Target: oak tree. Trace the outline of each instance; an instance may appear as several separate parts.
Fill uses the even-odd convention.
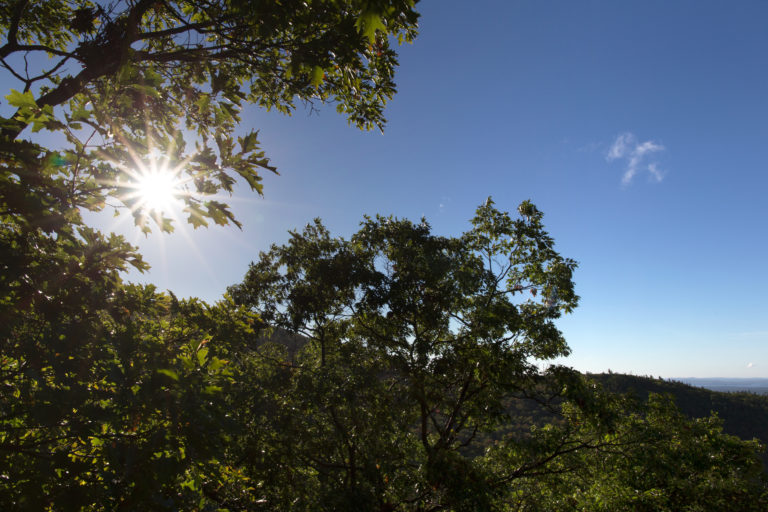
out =
[[[391,41],[411,41],[416,33],[415,0],[276,1],[266,0],[118,0],[114,2],[15,0],[0,5],[0,67],[11,86],[0,122],[0,207],[4,214],[22,214],[36,225],[51,229],[77,218],[78,208],[101,209],[108,200],[131,209],[138,224],[149,230],[148,218],[154,216],[162,230],[171,230],[169,218],[145,205],[136,196],[137,169],[166,168],[180,184],[177,193],[184,202],[186,217],[193,225],[239,223],[225,203],[212,194],[231,192],[237,177],[261,193],[260,172],[276,170],[259,146],[256,130],[236,138],[241,106],[249,103],[290,114],[301,101],[311,106],[328,101],[354,125],[366,129],[384,126],[383,107],[395,92],[394,73],[398,60]],[[52,131],[57,137],[41,139],[36,132]]]

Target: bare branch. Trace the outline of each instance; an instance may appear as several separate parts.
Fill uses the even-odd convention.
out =
[[[28,77],[26,77],[22,76],[15,71],[11,66],[6,63],[5,59],[1,58],[0,59],[0,65],[1,65],[6,69],[16,78],[20,81],[24,82],[25,84],[29,81]]]

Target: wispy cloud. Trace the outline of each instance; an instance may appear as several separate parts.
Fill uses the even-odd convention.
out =
[[[651,178],[657,182],[663,181],[664,173],[659,167],[658,163],[654,161],[648,161],[653,157],[649,155],[666,150],[664,146],[651,140],[640,142],[634,134],[627,132],[617,136],[615,140],[606,153],[606,160],[609,162],[619,160],[625,163],[625,170],[622,179],[623,185],[628,185],[637,174],[642,171],[648,171]]]
[[[439,212],[441,213],[445,212],[446,208],[447,208],[451,201],[451,198],[447,196],[442,196],[439,205]]]
[[[630,147],[635,143],[635,137],[630,133],[625,133],[619,135],[609,149],[605,159],[611,161],[625,157],[629,151]]]
[[[747,364],[747,368],[752,368],[756,366],[754,363],[750,362]]]

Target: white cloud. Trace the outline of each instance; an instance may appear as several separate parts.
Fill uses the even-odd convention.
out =
[[[606,161],[611,162],[617,160],[623,160],[626,164],[625,170],[622,179],[623,185],[628,185],[634,177],[639,172],[643,170],[647,170],[652,178],[657,182],[663,181],[664,173],[658,166],[658,162],[650,162],[646,165],[643,163],[648,159],[649,155],[666,150],[664,146],[656,142],[650,140],[639,143],[634,134],[628,132],[618,135],[606,154]]]
[[[755,366],[754,363],[751,362],[747,364],[747,368],[753,368]]]
[[[648,165],[648,170],[651,174],[654,179],[658,182],[662,181],[663,177],[663,172],[659,169],[657,164],[656,163],[652,163]]]
[[[629,133],[625,133],[619,135],[609,149],[606,157],[609,162],[624,157],[627,153],[629,147],[635,143],[635,138],[633,134]]]

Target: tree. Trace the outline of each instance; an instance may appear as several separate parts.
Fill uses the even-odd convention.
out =
[[[559,365],[542,372],[536,363],[567,355],[568,347],[553,321],[578,303],[571,276],[576,263],[558,255],[534,205],[523,202],[517,219],[497,210],[490,200],[478,210],[471,229],[457,238],[435,236],[428,224],[383,217],[368,218],[352,239],[332,238],[319,221],[263,255],[222,301],[210,305],[122,282],[120,271],[147,268],[140,255],[118,235],[106,236],[83,225],[79,211],[123,204],[147,231],[153,218],[162,230],[171,230],[170,221],[135,195],[136,168],[167,167],[182,183],[187,219],[195,226],[238,221],[214,193],[231,191],[237,175],[261,193],[260,170],[273,170],[252,132],[234,140],[239,108],[248,102],[290,113],[298,102],[331,102],[361,129],[383,126],[382,107],[394,92],[392,37],[411,41],[416,25],[415,1],[208,1],[118,0],[114,2],[17,0],[0,5],[0,65],[18,82],[6,97],[12,114],[0,120],[0,506],[4,510],[490,510],[644,506],[680,509],[689,500],[702,510],[710,502],[765,505],[764,482],[756,476],[755,445],[721,435],[715,419],[691,425],[653,402],[641,415],[622,407],[577,373]],[[521,431],[509,401],[531,403],[558,417],[552,424]],[[36,134],[44,129],[60,137],[48,148]],[[300,341],[291,347],[279,340],[287,333]],[[272,341],[264,340],[263,321],[272,329]],[[573,475],[590,474],[591,488]]]
[[[434,236],[427,224],[382,217],[367,220],[351,239],[332,238],[319,221],[292,235],[289,243],[261,255],[240,285],[214,306],[159,293],[153,287],[124,284],[118,274],[136,254],[120,237],[107,238],[87,228],[61,227],[55,236],[8,223],[0,233],[0,266],[0,505],[3,510],[421,510],[720,510],[726,502],[744,510],[764,510],[767,499],[756,444],[721,434],[716,418],[689,422],[662,400],[641,409],[605,393],[578,373],[558,365],[541,372],[537,364],[569,351],[553,320],[576,305],[571,276],[575,263],[558,255],[541,224],[541,213],[527,201],[515,220],[489,202],[479,208],[471,229],[459,237]],[[517,417],[520,410],[548,418],[543,422]],[[272,328],[271,339],[262,333],[265,320]]]
[[[418,511],[439,510],[721,510],[732,506],[745,510],[764,510],[768,496],[757,444],[722,434],[717,418],[688,420],[667,400],[655,396],[646,404],[605,392],[596,383],[566,367],[554,365],[541,371],[539,363],[568,354],[568,346],[552,321],[576,306],[572,275],[576,263],[559,255],[541,223],[542,214],[528,201],[520,205],[518,219],[496,209],[490,199],[478,209],[470,230],[456,237],[434,236],[425,220],[418,224],[390,217],[367,218],[350,240],[331,236],[319,220],[263,254],[250,267],[243,282],[228,289],[235,302],[250,309],[275,330],[272,338],[242,356],[228,402],[242,429],[228,459],[258,491],[256,498],[266,509]]]
[[[428,224],[383,217],[367,218],[350,240],[332,237],[319,221],[294,234],[284,247],[275,246],[252,264],[243,283],[228,290],[237,303],[249,307],[271,326],[302,335],[308,342],[293,359],[273,344],[266,344],[253,357],[260,370],[250,379],[236,379],[245,386],[238,401],[242,423],[255,426],[238,444],[246,473],[255,480],[273,509],[290,504],[296,509],[353,510],[362,504],[377,510],[487,510],[494,497],[511,482],[543,468],[559,454],[556,444],[515,466],[493,469],[472,453],[479,433],[496,432],[510,422],[503,401],[511,396],[548,403],[547,396],[580,395],[579,378],[565,368],[556,367],[543,374],[536,363],[568,354],[568,346],[552,321],[577,305],[571,276],[576,263],[559,255],[541,223],[542,214],[529,201],[520,205],[518,220],[496,209],[490,199],[477,212],[470,230],[457,238],[432,235]],[[574,450],[588,445],[577,441]]]
[[[211,306],[159,293],[151,286],[127,285],[119,276],[127,267],[147,268],[140,255],[119,236],[105,236],[83,225],[80,210],[98,210],[108,204],[128,207],[144,231],[153,218],[163,231],[172,229],[169,219],[142,203],[135,190],[140,168],[166,167],[179,183],[187,217],[193,225],[239,223],[215,192],[230,192],[237,176],[261,193],[260,170],[274,170],[258,145],[255,131],[234,139],[240,107],[248,102],[290,114],[297,102],[331,102],[359,128],[383,126],[383,106],[395,91],[393,80],[396,57],[389,38],[413,39],[417,17],[412,2],[298,2],[244,1],[180,2],[129,0],[112,2],[16,0],[0,4],[0,66],[16,84],[5,98],[8,116],[0,118],[0,463],[0,508],[11,510],[217,509],[227,503],[246,507],[251,495],[233,467],[222,463],[237,426],[224,407],[233,380],[228,354],[241,355],[259,323],[256,317],[227,301]]]
[[[148,219],[153,217],[164,231],[172,229],[169,218],[141,204],[135,193],[136,168],[167,167],[182,184],[179,193],[186,205],[185,214],[195,228],[212,220],[217,224],[238,223],[229,208],[212,194],[232,191],[237,176],[245,180],[252,189],[261,193],[259,170],[276,171],[258,145],[257,131],[235,139],[232,133],[240,120],[238,111],[245,102],[290,114],[299,100],[310,104],[329,101],[355,125],[367,129],[384,126],[383,107],[396,91],[393,77],[397,59],[389,40],[411,41],[416,32],[415,0],[276,1],[267,0],[195,1],[119,0],[114,2],[13,0],[0,6],[0,32],[5,39],[0,48],[0,65],[18,85],[5,98],[16,113],[0,120],[0,203],[3,215],[15,215],[48,230],[78,219],[78,208],[99,210],[108,199],[131,209],[139,225],[149,230]],[[33,142],[36,131],[56,132],[64,142],[52,148]]]
[[[549,474],[527,479],[505,497],[506,502],[515,505],[515,510],[665,511],[718,511],[722,510],[761,511],[768,507],[768,479],[758,455],[762,448],[756,441],[747,441],[722,433],[722,422],[716,415],[688,420],[676,407],[671,396],[652,394],[644,404],[615,395],[610,400],[616,415],[610,429],[604,432],[592,449],[570,452],[554,462]],[[566,408],[566,415],[580,437],[595,437],[595,428],[578,410]]]
[[[124,284],[118,274],[136,254],[120,237],[106,237],[82,227],[78,234],[62,229],[55,239],[37,230],[31,232],[4,224],[0,234],[0,253],[4,254],[0,276],[0,413],[0,507],[4,510],[186,510],[206,504],[215,509],[221,498],[213,492],[225,482],[230,495],[237,494],[239,479],[222,461],[228,438],[237,427],[227,416],[223,398],[233,373],[226,363],[229,351],[251,335],[258,319],[226,302],[211,307],[194,300],[179,301],[150,287]]]

